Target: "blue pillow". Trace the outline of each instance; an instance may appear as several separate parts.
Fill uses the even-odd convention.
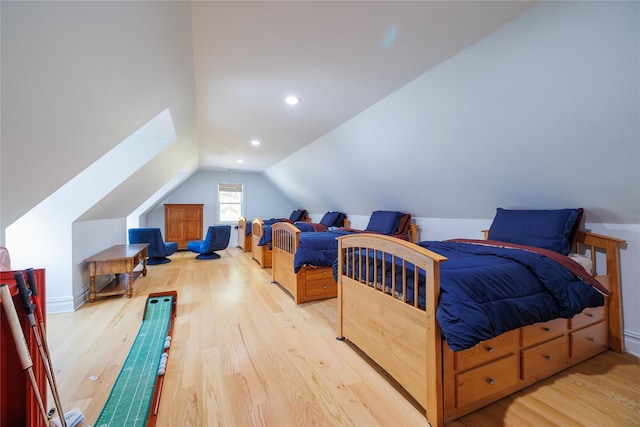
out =
[[[498,208],[488,234],[488,239],[547,249],[566,255],[570,253],[574,235],[577,231],[583,211],[582,209],[536,210],[509,210]]]
[[[293,224],[302,232],[314,232],[316,231],[313,224],[311,223],[306,222],[302,221],[298,221]]]
[[[337,212],[338,216],[336,220],[334,221],[333,226],[336,227],[342,227],[344,226],[344,222],[346,218],[346,214],[341,212]]]
[[[365,230],[368,231],[372,231],[388,235],[393,235],[398,227],[400,219],[404,214],[400,212],[388,211],[374,211],[371,216],[368,224]]]
[[[340,213],[338,212],[326,212],[320,221],[320,224],[324,225],[328,227],[334,226],[340,215]]]
[[[303,210],[299,209],[293,211],[289,219],[293,222],[301,221],[306,215],[306,210]]]

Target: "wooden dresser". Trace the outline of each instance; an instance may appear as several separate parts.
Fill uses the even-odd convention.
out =
[[[164,204],[165,210],[165,225],[164,240],[167,242],[178,242],[178,249],[186,249],[187,242],[197,240],[203,240],[203,204]]]

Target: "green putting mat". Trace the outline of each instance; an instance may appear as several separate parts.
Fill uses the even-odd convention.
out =
[[[147,420],[158,374],[159,363],[164,349],[164,345],[171,318],[173,298],[170,294],[165,296],[151,297],[147,300],[144,319],[137,336],[118,376],[110,394],[94,426],[99,427],[125,427],[144,426]]]

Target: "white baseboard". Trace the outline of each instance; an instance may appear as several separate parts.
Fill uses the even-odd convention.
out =
[[[64,297],[60,298],[47,298],[46,303],[46,315],[61,313],[71,312],[75,311],[74,305],[74,301],[72,297]]]
[[[631,354],[635,356],[640,357],[640,334],[631,331],[625,330],[624,333],[624,338],[625,352]]]
[[[87,297],[89,290],[88,286],[84,288],[78,293],[72,297],[54,298],[47,298],[46,304],[47,306],[47,315],[52,314],[72,312],[80,308],[83,304],[87,302]]]

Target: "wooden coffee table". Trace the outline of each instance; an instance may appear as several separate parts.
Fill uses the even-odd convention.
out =
[[[132,294],[133,282],[141,272],[146,277],[147,269],[146,261],[148,253],[148,243],[140,244],[116,245],[88,258],[83,261],[88,263],[88,268],[90,283],[90,288],[88,296],[88,301],[93,302],[98,297],[118,295],[126,294],[129,299]],[[115,279],[108,284],[98,292],[96,292],[96,275],[115,274]],[[133,271],[140,263],[144,263],[141,271]],[[126,280],[121,281],[120,274],[127,274]]]

